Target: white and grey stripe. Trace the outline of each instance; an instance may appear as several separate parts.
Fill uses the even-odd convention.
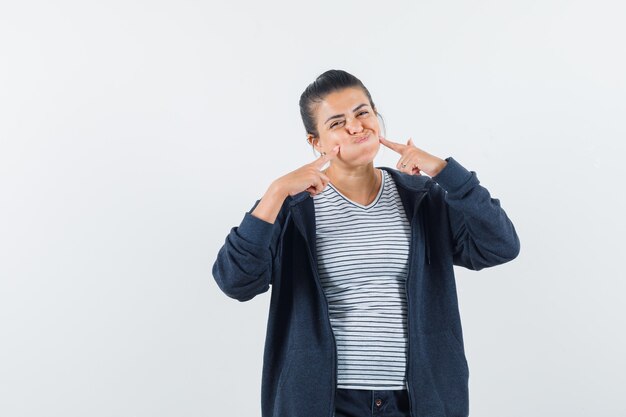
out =
[[[383,175],[382,185],[374,201],[366,207],[345,197],[331,184],[314,197],[316,224],[316,241],[320,279],[329,304],[330,319],[337,344],[338,359],[337,388],[352,389],[383,390],[406,389],[406,356],[407,348],[405,283],[407,271],[410,240],[410,224],[407,218],[393,179],[385,170],[381,170]]]

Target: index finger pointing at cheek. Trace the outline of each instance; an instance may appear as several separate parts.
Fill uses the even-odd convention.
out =
[[[340,145],[336,145],[329,153],[322,152],[322,155],[315,161],[314,162],[317,167],[321,169],[324,165],[334,158],[339,152],[340,148]]]
[[[405,145],[404,145],[390,141],[381,136],[380,138],[380,142],[384,145],[393,150],[396,152],[401,154],[403,149],[405,148]]]

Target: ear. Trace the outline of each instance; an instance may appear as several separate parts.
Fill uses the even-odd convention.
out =
[[[319,138],[317,138],[314,136],[310,134],[308,135],[307,136],[307,142],[315,148],[319,150]]]

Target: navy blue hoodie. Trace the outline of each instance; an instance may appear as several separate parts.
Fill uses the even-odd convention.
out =
[[[500,204],[479,181],[474,171],[469,171],[449,156],[446,165],[437,176],[411,175],[386,167],[380,167],[392,176],[411,224],[411,237],[408,272],[406,283],[408,346],[406,376],[412,417],[467,417],[469,413],[469,370],[465,354],[453,264],[476,271],[510,261],[519,255],[520,245],[515,228]],[[261,200],[256,202],[237,227],[231,229],[213,264],[212,273],[220,289],[228,296],[245,302],[272,287],[264,352],[261,392],[263,417],[333,417],[337,363],[335,341],[329,318],[327,301],[319,280],[315,239],[315,217],[313,200],[307,191],[286,198],[274,223],[269,223],[250,214]]]

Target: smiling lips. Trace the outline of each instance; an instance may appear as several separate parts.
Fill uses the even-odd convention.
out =
[[[358,144],[363,142],[367,140],[369,137],[369,135],[365,135],[367,136],[360,137],[356,139],[355,139],[354,143]]]

